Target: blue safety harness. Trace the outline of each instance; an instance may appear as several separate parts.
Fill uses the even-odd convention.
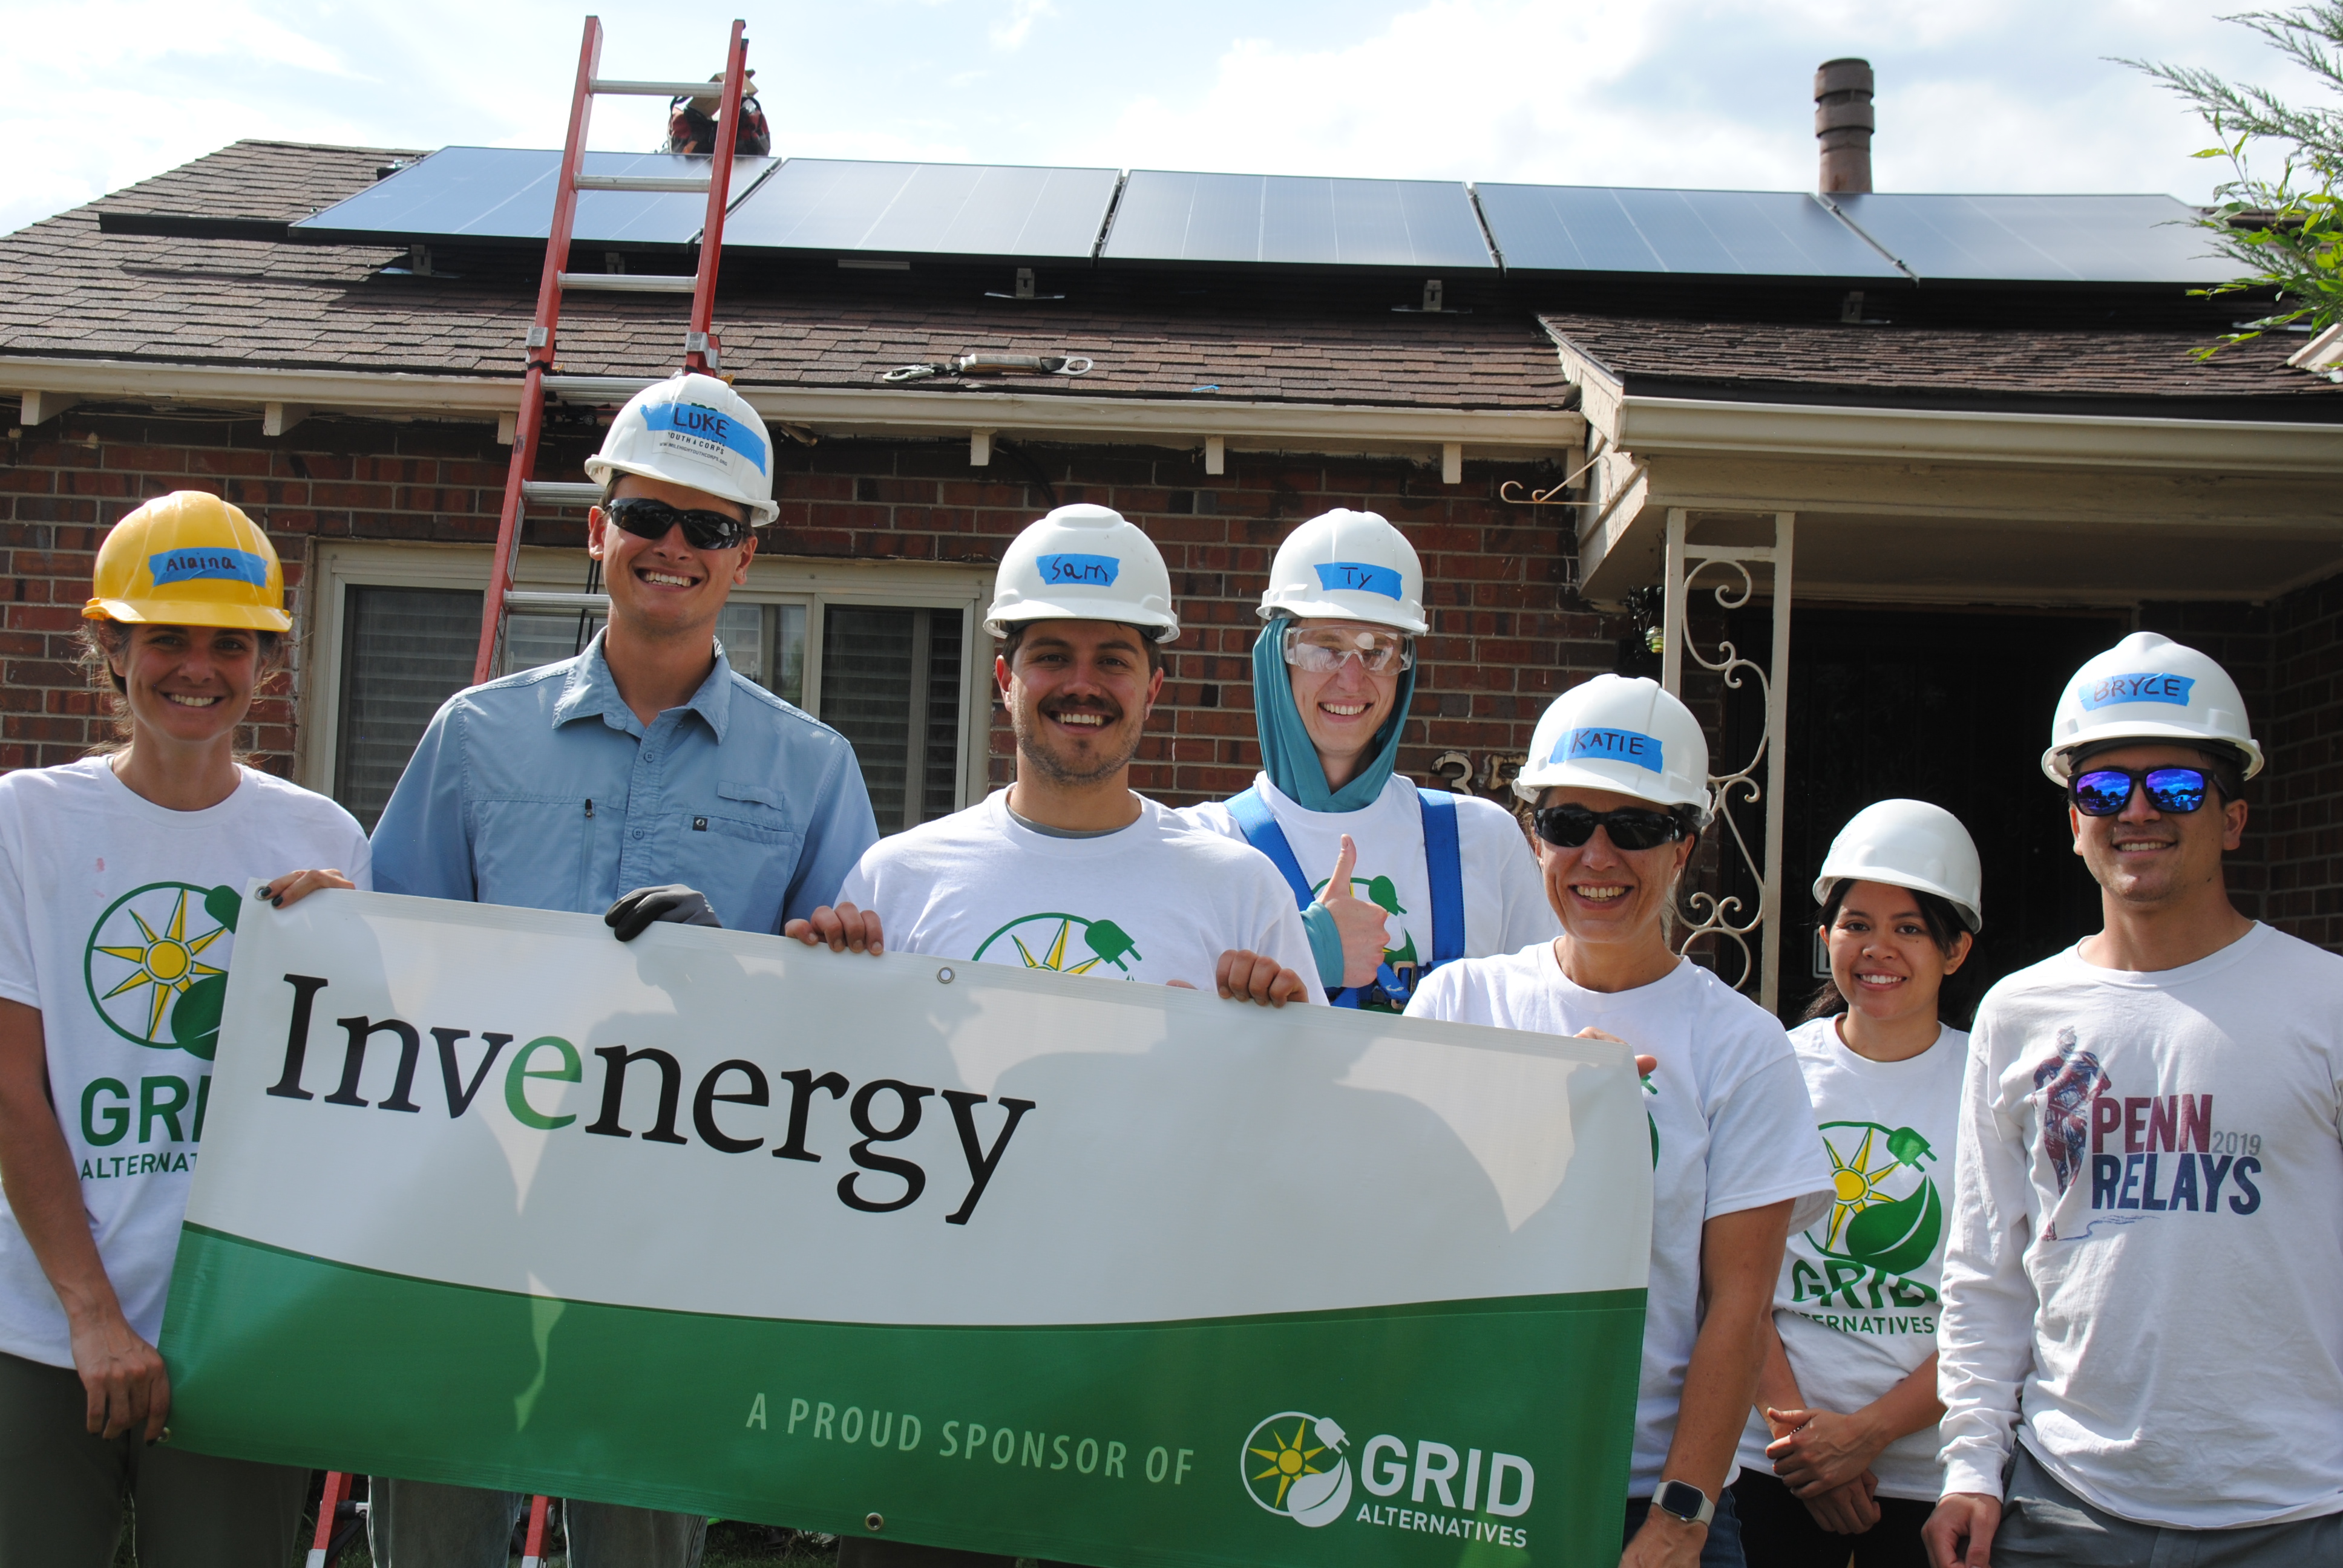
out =
[[[1461,860],[1455,798],[1443,790],[1418,790],[1430,891],[1433,949],[1429,963],[1402,966],[1409,972],[1401,976],[1390,963],[1380,964],[1376,980],[1368,986],[1330,990],[1329,999],[1336,1006],[1356,1008],[1378,999],[1402,1008],[1423,976],[1439,966],[1463,956],[1465,940]],[[1291,886],[1300,908],[1307,908],[1317,898],[1287,839],[1257,788],[1249,788],[1224,802],[1249,843],[1271,859]]]

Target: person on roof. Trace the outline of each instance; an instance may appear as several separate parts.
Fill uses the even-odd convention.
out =
[[[1407,1016],[1568,1036],[1595,1034],[1644,1052],[1654,1167],[1650,1271],[1628,1495],[1623,1501],[1624,1568],[1738,1568],[1743,1559],[1731,1493],[1735,1450],[1758,1383],[1763,1335],[1788,1231],[1823,1214],[1832,1188],[1799,1067],[1774,1016],[1671,949],[1666,928],[1679,881],[1709,818],[1708,750],[1702,727],[1684,704],[1650,679],[1602,675],[1562,694],[1539,720],[1514,789],[1534,806],[1543,885],[1564,934],[1507,955],[1460,960],[1433,971],[1408,1002]]]
[[[1981,862],[1973,839],[1951,811],[1918,799],[1885,799],[1856,812],[1834,840],[1814,885],[1831,973],[1791,1035],[1835,1186],[1827,1217],[1791,1237],[1775,1292],[1755,1408],[1742,1439],[1734,1495],[1749,1568],[1796,1568],[1853,1557],[1856,1568],[1897,1568],[1926,1562],[1920,1532],[1942,1490],[1935,1343],[1946,1217],[1940,1182],[1949,1184],[1968,1035],[1940,1021],[1945,981],[1966,962],[1981,921]]]
[[[681,374],[638,393],[620,412],[586,471],[605,491],[589,517],[588,550],[602,561],[611,603],[608,623],[579,656],[457,693],[434,716],[383,813],[372,840],[377,887],[385,892],[605,914],[621,941],[659,920],[770,932],[834,900],[842,879],[878,836],[863,779],[846,739],[731,669],[713,629],[731,588],[745,580],[759,528],[775,517],[768,433],[755,410],[718,378]],[[368,1518],[375,1559],[384,1568],[500,1568],[524,1497],[512,1493],[378,1477]],[[573,1568],[686,1568],[699,1557],[704,1517],[574,1500],[564,1512]]]
[[[2253,1568],[2343,1561],[2343,959],[2239,913],[2226,887],[2222,857],[2239,849],[2248,814],[2242,789],[2264,766],[2237,684],[2214,658],[2144,631],[2085,662],[2060,695],[2042,769],[2064,790],[2075,849],[2101,890],[2103,930],[1995,985],[1979,1006],[1966,1069],[1938,1340],[1946,1493],[1923,1533],[1937,1567],[2189,1563]]]
[[[1263,768],[1251,787],[1226,801],[1186,808],[1180,814],[1206,829],[1254,846],[1277,864],[1302,910],[1322,984],[1337,1005],[1398,1010],[1425,974],[1453,959],[1514,951],[1560,934],[1522,829],[1511,812],[1481,798],[1419,789],[1393,769],[1417,679],[1414,639],[1428,630],[1418,554],[1399,529],[1375,513],[1336,509],[1300,525],[1278,548],[1257,613],[1265,623],[1253,646],[1253,699]]]
[[[115,524],[101,545],[83,627],[86,660],[113,688],[118,740],[77,761],[0,777],[0,1564],[108,1564],[130,1513],[138,1561],[227,1568],[291,1560],[308,1470],[187,1452],[168,1443],[171,1378],[156,1347],[209,1099],[211,1070],[246,883],[266,877],[271,899],[368,884],[369,852],[359,825],[335,802],[239,763],[236,742],[259,683],[280,668],[287,632],[282,567],[266,534],[237,508],[207,493],[183,490],[146,502]],[[287,865],[341,868],[280,875]]]

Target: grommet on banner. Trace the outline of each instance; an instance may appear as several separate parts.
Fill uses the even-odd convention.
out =
[[[881,1514],[874,1512],[866,1515],[864,1522],[867,1529],[875,1533],[882,1531],[884,1522]]]
[[[940,983],[949,984],[952,982],[955,977],[954,970],[950,968],[947,967],[938,970],[937,978]]]

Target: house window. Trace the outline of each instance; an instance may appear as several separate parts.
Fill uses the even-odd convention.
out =
[[[978,679],[990,669],[970,644],[991,582],[983,569],[766,559],[758,560],[720,616],[717,636],[735,670],[835,728],[854,746],[882,835],[947,814],[981,795],[989,692]],[[446,698],[470,682],[488,553],[476,548],[347,544],[322,548],[307,636],[303,780],[338,800],[371,831],[430,718]],[[508,672],[571,658],[601,627],[598,611],[516,614],[508,618]],[[524,551],[518,577],[523,588],[573,588],[577,558],[569,552]]]

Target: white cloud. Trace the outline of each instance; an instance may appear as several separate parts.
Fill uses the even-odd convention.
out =
[[[990,35],[994,47],[1006,51],[1014,51],[1023,45],[1035,25],[1041,17],[1055,15],[1055,8],[1050,0],[1011,0],[1009,15],[990,27]]]

